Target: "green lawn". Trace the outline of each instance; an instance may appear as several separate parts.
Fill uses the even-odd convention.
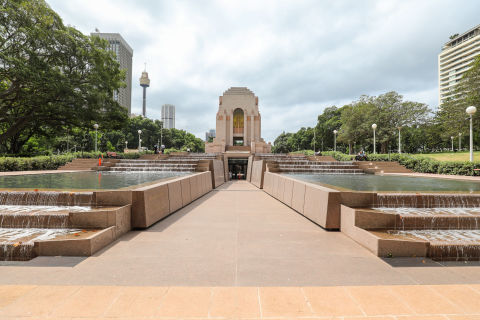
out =
[[[413,156],[420,157],[426,157],[437,160],[442,161],[469,161],[469,153],[468,151],[466,152],[458,152],[444,153],[422,154],[415,155]],[[476,151],[478,152],[474,152],[474,161],[480,161],[480,151]]]

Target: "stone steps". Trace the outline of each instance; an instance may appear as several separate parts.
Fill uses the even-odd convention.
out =
[[[98,164],[98,159],[79,159],[77,158],[68,163],[63,166],[60,167],[56,170],[91,170],[96,168]]]
[[[151,171],[165,171],[186,172],[191,172],[196,171],[188,168],[163,168],[159,167],[157,168],[153,167],[149,167],[141,168],[136,167],[122,168],[123,167],[116,168],[118,167],[113,167],[108,170],[110,171],[117,172],[136,171],[134,172]]]
[[[80,209],[76,207],[68,208],[61,207],[59,211],[51,211],[59,208],[40,206],[10,206],[7,211],[5,207],[0,211],[0,260],[28,260],[40,255],[49,256],[56,255],[73,256],[89,256],[131,229],[131,212],[130,205],[120,207],[101,207]]]
[[[288,172],[293,173],[306,173],[337,174],[364,174],[363,170],[357,169],[328,169],[306,168],[293,168],[285,170],[280,168],[280,172],[284,172],[284,173]]]

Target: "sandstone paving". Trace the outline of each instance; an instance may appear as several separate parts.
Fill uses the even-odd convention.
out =
[[[235,182],[226,184],[147,229],[131,231],[91,257],[38,257],[30,261],[0,262],[0,319],[316,319],[462,320],[467,319],[480,320],[480,264],[476,262],[449,262],[441,263],[422,258],[380,259],[340,232],[327,232],[293,210],[246,182]]]
[[[24,286],[0,286],[2,291],[21,292],[0,307],[0,319],[271,319],[345,319],[444,320],[480,319],[480,313],[475,311],[478,306],[475,294],[480,294],[474,287],[467,285],[435,286],[414,285],[410,286],[312,287],[169,287],[97,286],[35,286],[26,290]],[[472,298],[459,301],[461,296],[447,295],[440,299],[441,292],[473,292]],[[438,299],[435,308],[432,302]]]

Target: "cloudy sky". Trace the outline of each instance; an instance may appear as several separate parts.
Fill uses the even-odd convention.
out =
[[[480,2],[476,0],[381,0],[377,1],[263,0],[193,0],[187,1],[117,0],[47,0],[51,7],[69,24],[88,34],[97,28],[102,32],[116,32],[121,34],[134,50],[133,65],[132,113],[141,113],[142,93],[138,80],[146,62],[151,84],[147,92],[147,117],[160,119],[161,104],[170,103],[176,105],[176,127],[187,130],[202,138],[207,130],[215,127],[215,114],[218,108],[218,97],[231,86],[246,86],[258,96],[262,121],[262,134],[266,141],[272,141],[283,131],[295,131],[304,126],[313,126],[324,108],[333,105],[340,106],[358,98],[362,94],[374,95],[394,90],[410,99],[426,103],[434,110],[438,105],[437,56],[450,35],[464,32],[480,23]]]

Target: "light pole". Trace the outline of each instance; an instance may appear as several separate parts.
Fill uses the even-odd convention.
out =
[[[141,135],[142,131],[140,130],[138,130],[139,141],[138,148],[138,152],[142,151],[141,150]]]
[[[336,135],[338,131],[337,130],[333,130],[334,136],[334,150],[336,153]]]
[[[397,128],[399,133],[398,138],[398,153],[401,154],[401,128],[403,127],[399,126]]]
[[[377,125],[375,123],[371,126],[373,130],[373,153],[376,154],[376,134],[375,136]]]
[[[128,150],[128,141],[125,141],[125,149]]]
[[[453,142],[454,138],[455,137],[451,136],[451,150],[453,153],[454,149]]]
[[[99,126],[98,124],[94,124],[94,126],[93,126],[95,130],[95,154],[97,151],[97,134]]]
[[[461,149],[461,137],[462,133],[460,133],[458,134],[459,138],[459,152]]]
[[[466,108],[466,112],[470,117],[470,162],[473,162],[473,122],[472,118],[476,111],[477,111],[476,107],[472,106],[470,106]]]

